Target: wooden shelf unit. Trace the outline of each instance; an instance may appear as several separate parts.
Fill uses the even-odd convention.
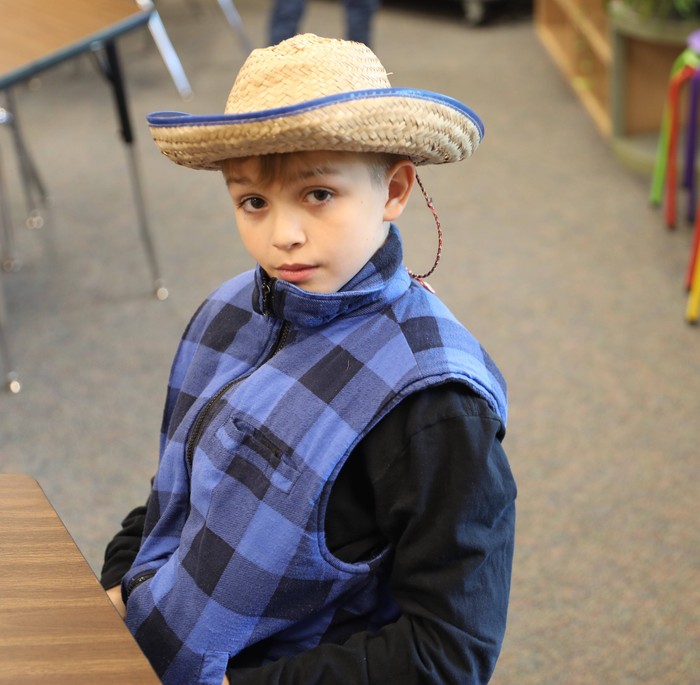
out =
[[[618,0],[611,0],[607,6],[605,0],[535,0],[535,28],[540,41],[573,88],[602,134],[611,140],[611,147],[622,163],[645,174],[652,171],[671,69],[674,62],[686,46],[687,37],[700,27],[697,22],[670,20],[643,20]],[[681,106],[681,121],[682,125],[686,108]]]
[[[613,149],[617,157],[629,167],[642,172],[649,172],[653,170],[657,142],[667,95],[670,74],[674,62],[687,46],[688,36],[700,27],[696,21],[665,20],[642,20],[624,5],[616,0],[612,0],[610,7],[611,36],[613,52],[613,64],[611,106]],[[687,87],[681,91],[680,124],[684,128],[687,117]]]
[[[610,111],[610,81],[612,69],[612,51],[606,11],[602,0],[535,0],[535,27],[538,37],[555,63],[567,79],[604,137],[610,137],[612,130]]]

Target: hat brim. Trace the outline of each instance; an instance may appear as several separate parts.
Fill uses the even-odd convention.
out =
[[[219,170],[224,159],[280,153],[329,150],[340,151],[390,153],[408,156],[417,164],[440,164],[458,161],[471,155],[483,138],[484,128],[478,116],[464,104],[450,97],[424,90],[396,88],[387,88],[337,94],[284,107],[240,114],[196,115],[169,111],[152,113],[147,118],[155,142],[163,154],[176,163],[194,169]]]

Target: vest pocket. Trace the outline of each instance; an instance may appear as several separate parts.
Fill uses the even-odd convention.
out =
[[[227,472],[243,483],[250,486],[259,486],[261,479],[283,492],[289,492],[300,474],[300,469],[291,449],[282,441],[263,427],[257,428],[240,417],[232,417],[218,432],[217,436],[224,447],[232,452],[230,465]]]
[[[228,664],[229,656],[227,652],[219,651],[207,651],[203,656],[199,676],[195,682],[199,685],[221,685],[225,675]]]

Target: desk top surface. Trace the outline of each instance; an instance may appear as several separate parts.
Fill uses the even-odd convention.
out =
[[[50,684],[55,685],[156,685],[159,681],[91,570],[36,481],[24,475],[0,474],[0,665],[0,685]]]
[[[153,8],[141,9],[134,0],[0,0],[0,89],[29,78],[45,69],[89,49],[93,43],[109,40],[147,22]]]

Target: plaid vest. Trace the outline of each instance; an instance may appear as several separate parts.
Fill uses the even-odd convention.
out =
[[[398,617],[398,609],[388,593],[382,567],[391,549],[360,563],[346,563],[334,557],[324,543],[324,514],[332,484],[350,453],[367,432],[408,394],[448,381],[462,381],[483,397],[506,423],[506,384],[486,352],[438,299],[411,279],[403,267],[399,234],[392,226],[388,242],[340,293],[311,294],[283,281],[270,281],[260,269],[234,278],[212,294],[195,315],[184,336],[173,365],[164,416],[160,464],[149,505],[144,541],[135,563],[123,582],[128,598],[127,622],[164,683],[221,683],[228,660],[237,656],[241,663],[259,663],[307,650],[323,641],[341,642],[359,629],[375,630]]]

